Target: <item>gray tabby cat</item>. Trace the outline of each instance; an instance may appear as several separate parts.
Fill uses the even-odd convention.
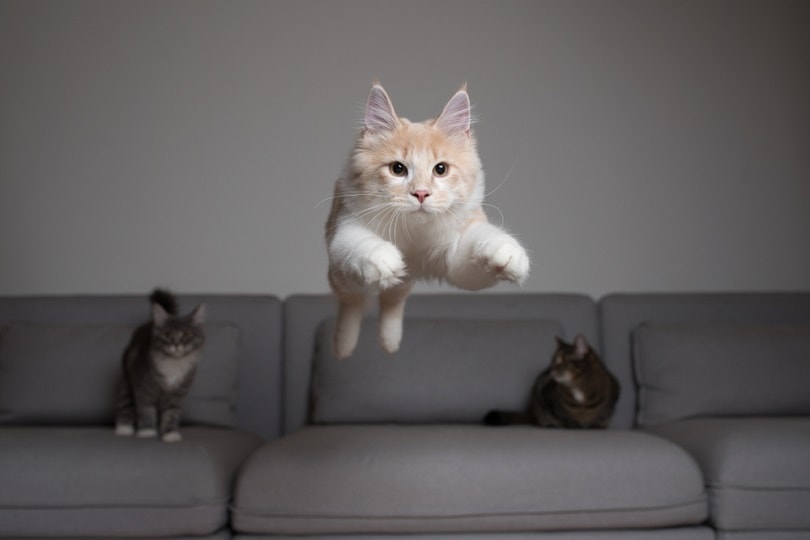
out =
[[[182,440],[179,428],[182,402],[190,388],[205,338],[202,326],[205,313],[205,304],[198,305],[190,314],[183,316],[178,315],[177,299],[165,290],[156,289],[151,295],[152,319],[135,330],[123,354],[123,381],[119,388],[116,406],[116,433],[123,436],[154,437],[159,434],[164,442],[176,442]]]
[[[557,347],[550,365],[536,379],[532,389],[529,408],[524,412],[516,412],[493,410],[485,416],[484,423],[491,425],[524,424],[530,423],[543,427],[584,428],[606,428],[613,413],[620,391],[618,382],[588,343],[584,336],[578,335],[571,345],[557,337]]]

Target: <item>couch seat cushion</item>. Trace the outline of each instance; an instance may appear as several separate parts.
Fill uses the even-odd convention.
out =
[[[701,523],[707,512],[702,476],[696,464],[682,449],[663,439],[639,432],[551,430],[529,427],[492,428],[480,426],[418,425],[348,425],[340,426],[312,426],[267,444],[250,457],[236,485],[232,523],[238,532],[274,534],[363,533],[422,533],[661,527]]]
[[[177,443],[164,443],[156,439],[142,439],[116,436],[112,428],[66,427],[6,427],[0,429],[0,536],[36,536],[75,537],[164,536],[212,534],[227,524],[227,512],[233,479],[240,464],[260,443],[259,437],[232,429],[189,427],[180,430],[185,440]]]
[[[683,420],[651,428],[652,432],[665,437],[682,446],[693,455],[701,467],[707,482],[711,511],[711,522],[718,528],[724,530],[804,530],[807,535],[810,531],[810,424],[810,417],[754,418],[712,418]]]

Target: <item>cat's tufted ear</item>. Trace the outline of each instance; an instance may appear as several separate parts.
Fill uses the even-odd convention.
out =
[[[152,319],[153,323],[157,326],[163,326],[168,318],[168,314],[164,308],[160,304],[154,303],[152,305]]]
[[[395,129],[399,125],[399,121],[389,97],[384,89],[379,83],[375,83],[372,87],[366,105],[364,119],[364,125],[365,131],[372,134]]]
[[[447,135],[464,134],[469,135],[471,123],[471,106],[470,101],[465,84],[448,102],[436,122],[436,123]]]
[[[191,319],[194,324],[199,325],[203,323],[205,318],[206,312],[206,306],[203,302],[195,308],[191,314]]]
[[[586,339],[583,335],[580,334],[576,336],[574,343],[575,351],[577,356],[583,357],[587,354],[589,349],[589,345]]]

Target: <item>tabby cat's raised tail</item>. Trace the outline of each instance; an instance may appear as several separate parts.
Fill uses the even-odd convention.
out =
[[[156,304],[163,308],[167,315],[178,315],[179,311],[178,303],[176,298],[173,294],[166,290],[157,288],[152,292],[149,298],[151,304]]]

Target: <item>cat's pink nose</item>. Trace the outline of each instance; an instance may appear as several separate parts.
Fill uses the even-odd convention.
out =
[[[420,189],[412,193],[412,195],[418,199],[421,205],[424,201],[429,195],[430,197],[430,193],[428,190]]]

